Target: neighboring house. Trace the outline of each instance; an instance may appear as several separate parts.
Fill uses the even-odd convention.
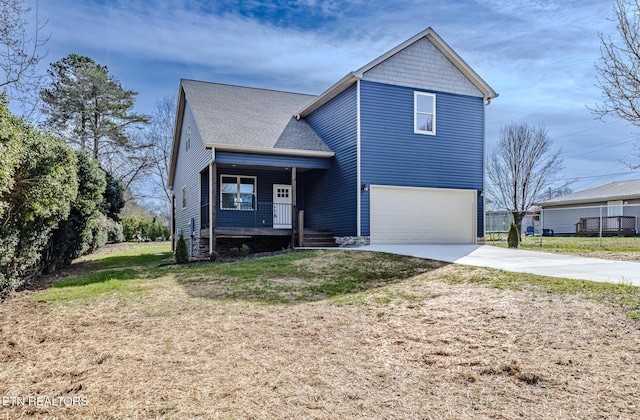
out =
[[[553,230],[555,235],[571,235],[598,236],[602,231],[602,235],[635,235],[639,232],[638,219],[640,215],[640,180],[616,182],[569,194],[539,203],[543,210],[542,219],[543,228]]]
[[[493,233],[508,233],[510,226],[514,219],[512,214],[510,211],[500,210],[498,211],[486,211],[485,222],[485,230],[486,234]],[[524,234],[529,226],[533,227],[536,235],[540,233],[540,227],[536,215],[536,211],[527,211],[521,223],[521,232]]]
[[[310,229],[329,230],[337,238],[377,243],[475,243],[477,237],[484,236],[483,215],[483,179],[485,106],[497,95],[432,29],[428,28],[360,69],[350,73],[319,96],[314,96],[182,79],[180,86],[169,185],[173,193],[173,231],[191,241],[195,252],[205,252],[215,247],[217,238],[225,236],[297,236],[303,220],[305,233]]]

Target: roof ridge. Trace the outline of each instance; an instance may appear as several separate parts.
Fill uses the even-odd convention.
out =
[[[269,92],[282,93],[296,95],[313,97],[317,97],[318,95],[303,93],[287,91],[259,87],[236,85],[237,84],[221,83],[217,82],[207,81],[192,79],[181,78],[180,83],[187,82],[193,82],[207,84],[223,86],[239,88],[244,89],[259,90]]]

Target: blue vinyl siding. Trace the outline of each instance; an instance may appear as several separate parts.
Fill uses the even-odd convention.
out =
[[[345,236],[356,235],[357,230],[357,122],[357,90],[355,84],[308,116],[306,120],[327,145],[336,154],[331,160],[331,170],[313,170],[305,173],[305,226],[309,228],[322,228],[331,229],[335,236]]]
[[[216,197],[217,209],[217,227],[260,227],[269,228],[273,227],[272,212],[266,211],[268,206],[264,206],[265,211],[261,212],[252,211],[226,210],[220,209],[220,177],[224,175],[257,176],[257,201],[260,203],[272,203],[273,199],[273,184],[280,184],[291,185],[291,172],[283,170],[277,171],[259,170],[247,168],[218,168]],[[298,184],[300,184],[301,176],[298,172],[297,177]],[[297,191],[301,192],[300,185]],[[298,197],[299,205],[301,201]]]
[[[484,133],[484,107],[483,98],[423,90],[361,80],[361,182],[369,184],[439,188],[473,189],[478,191],[478,236],[483,236],[482,199],[479,194],[483,189]],[[436,94],[436,135],[414,134],[414,91],[423,91]],[[369,193],[363,191],[361,200],[362,212],[362,235],[369,235]]]
[[[275,155],[267,154],[263,155],[248,153],[226,152],[216,152],[216,162],[220,163],[246,165],[273,167],[292,167],[308,169],[330,169],[330,158],[314,157]]]

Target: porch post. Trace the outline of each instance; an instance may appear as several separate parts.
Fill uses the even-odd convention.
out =
[[[295,243],[295,228],[294,221],[296,221],[297,209],[297,168],[292,166],[291,171],[291,199],[292,205],[291,210],[292,232],[291,243],[293,247]]]
[[[215,229],[216,219],[216,212],[217,208],[216,203],[217,181],[217,166],[215,161],[211,161],[209,168],[209,184],[210,188],[209,195],[209,251],[210,253],[214,251],[216,247]]]

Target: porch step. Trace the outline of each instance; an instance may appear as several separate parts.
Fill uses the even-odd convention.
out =
[[[333,236],[332,232],[328,230],[312,229],[305,229],[304,232],[303,247],[338,247]]]

